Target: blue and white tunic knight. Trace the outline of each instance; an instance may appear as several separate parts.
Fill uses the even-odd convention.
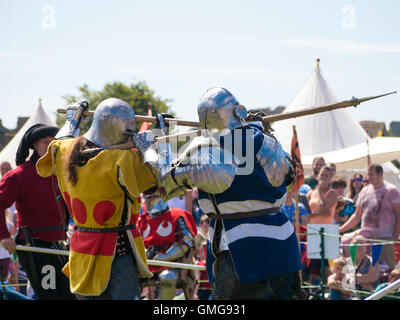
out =
[[[144,161],[150,165],[159,182],[159,186],[164,192],[164,198],[171,198],[183,193],[188,188],[199,187],[199,204],[203,212],[210,216],[211,222],[208,236],[207,271],[211,283],[215,280],[214,266],[217,254],[221,251],[229,251],[236,274],[241,283],[260,281],[275,276],[298,272],[301,268],[300,252],[294,228],[285,215],[280,212],[281,205],[285,202],[287,185],[291,183],[289,177],[291,170],[290,156],[283,150],[279,142],[271,135],[264,132],[260,122],[248,123],[244,121],[247,111],[228,90],[218,87],[209,89],[199,102],[198,111],[201,129],[218,130],[218,135],[208,134],[193,139],[172,163],[163,163],[153,144],[150,148],[144,137],[135,137],[137,146],[143,155]],[[216,236],[215,228],[218,222],[222,224],[221,233]],[[217,238],[221,240],[216,243]]]

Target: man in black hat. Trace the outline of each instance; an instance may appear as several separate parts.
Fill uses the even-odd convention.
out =
[[[47,147],[60,128],[41,124],[36,124],[27,130],[20,143],[16,156],[16,162],[17,168],[7,174],[0,183],[0,244],[11,253],[16,252],[16,244],[55,249],[64,249],[63,243],[66,239],[66,229],[69,218],[67,210],[58,187],[57,179],[54,175],[47,178],[40,177],[36,172],[36,161],[47,152]],[[27,274],[37,299],[75,299],[70,291],[68,278],[60,271],[67,261],[67,257],[48,254],[20,251],[17,252],[20,264]],[[14,240],[12,239],[6,227],[5,214],[5,209],[11,206],[14,202],[17,210],[17,222],[18,232]],[[31,149],[34,151],[27,161]]]

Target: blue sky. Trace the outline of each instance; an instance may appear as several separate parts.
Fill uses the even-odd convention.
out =
[[[399,90],[400,80],[400,1],[393,0],[373,1],[314,1],[310,0],[296,1],[237,1],[182,1],[125,1],[121,0],[47,1],[0,0],[0,118],[6,127],[15,128],[18,116],[30,116],[37,106],[38,98],[42,98],[43,107],[53,117],[56,109],[64,104],[63,95],[78,93],[77,87],[85,83],[92,89],[101,89],[105,83],[115,81],[130,83],[134,81],[145,81],[159,96],[173,100],[170,105],[179,117],[193,120],[197,119],[196,105],[206,89],[213,86],[224,86],[232,92],[240,102],[250,108],[289,104],[315,68],[315,59],[320,57],[323,74],[338,98],[342,100],[379,94]],[[400,121],[400,93],[367,103],[349,110],[357,120],[394,121]]]

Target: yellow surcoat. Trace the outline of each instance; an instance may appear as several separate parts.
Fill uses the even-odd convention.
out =
[[[37,163],[37,172],[43,177],[47,177],[53,174],[57,175],[59,186],[74,222],[78,226],[89,228],[110,228],[117,227],[121,221],[124,206],[127,206],[127,215],[126,224],[136,224],[140,207],[138,199],[140,194],[155,185],[155,180],[149,169],[142,162],[136,150],[105,150],[89,160],[84,166],[76,166],[77,182],[74,186],[69,180],[67,166],[69,158],[75,139],[68,139],[64,140],[55,140],[50,144],[47,152]],[[71,292],[83,295],[99,295],[106,289],[109,279],[117,241],[117,233],[90,233],[77,230],[73,233],[70,243],[69,261],[62,270],[70,279]],[[136,260],[139,277],[151,277],[152,275],[148,268],[144,244],[139,232],[135,229],[130,229],[127,233]],[[126,201],[128,196],[131,201]]]

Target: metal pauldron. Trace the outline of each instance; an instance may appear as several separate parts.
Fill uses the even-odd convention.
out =
[[[286,178],[286,176],[289,172],[291,165],[287,158],[289,156],[283,149],[278,141],[273,137],[271,135],[263,134],[264,139],[261,147],[257,153],[256,157],[259,163],[263,169],[271,185],[275,187],[282,185]]]

